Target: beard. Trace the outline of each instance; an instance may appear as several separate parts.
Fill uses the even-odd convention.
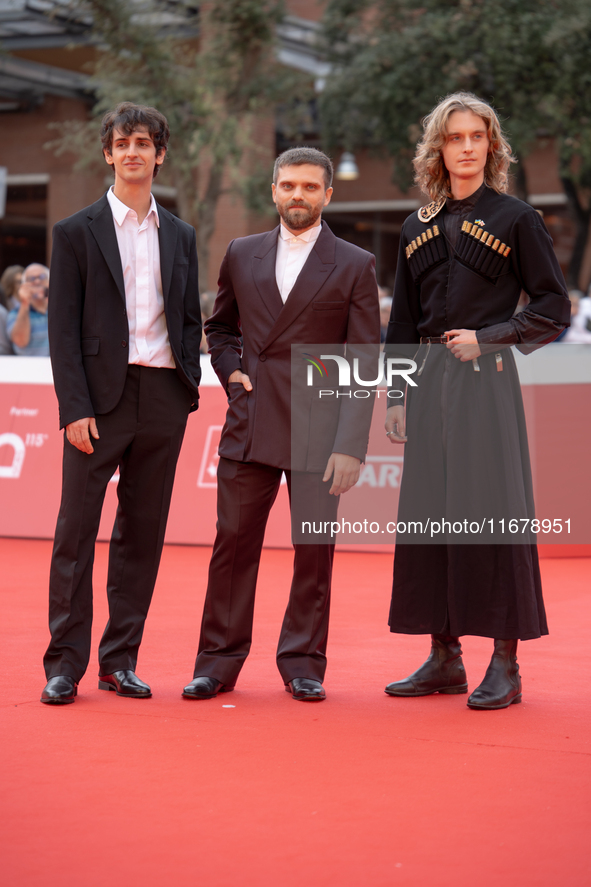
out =
[[[280,216],[287,226],[293,230],[303,230],[312,227],[321,215],[322,207],[314,207],[306,203],[297,204],[297,210],[294,205],[287,206],[278,204],[277,208]]]

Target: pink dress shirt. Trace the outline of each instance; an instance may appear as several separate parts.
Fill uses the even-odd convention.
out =
[[[281,224],[278,240],[276,260],[276,280],[282,300],[285,302],[314,246],[321,231],[321,224],[310,229],[299,235],[294,235]]]
[[[152,194],[150,209],[142,224],[138,224],[137,213],[119,200],[110,187],[107,196],[112,212],[122,266],[129,328],[129,363],[162,368],[176,368],[170,345],[164,311],[160,263],[160,254],[158,234],[159,220],[155,199]]]

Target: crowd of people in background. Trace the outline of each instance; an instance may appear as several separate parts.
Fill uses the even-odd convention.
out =
[[[33,264],[24,269],[20,264],[7,267],[0,279],[0,355],[49,356],[47,332],[47,290],[49,282],[49,269],[39,264]],[[380,306],[381,342],[385,340],[392,303],[392,290],[379,286]],[[200,297],[203,323],[212,315],[216,292],[205,291]],[[207,354],[208,348],[204,333],[200,353]]]
[[[7,327],[8,315],[11,310],[18,307],[18,302],[17,293],[21,284],[24,268],[19,265],[13,265],[6,268],[0,279],[0,355],[9,355],[14,353],[11,340],[7,332]]]
[[[12,265],[7,267],[0,278],[0,355],[29,356],[49,356],[48,327],[47,307],[48,303],[49,269],[43,265],[34,263],[24,268],[19,265]],[[216,294],[212,292],[205,292],[200,295],[203,322],[211,316]],[[206,354],[208,350],[204,334],[200,353]]]
[[[30,356],[49,356],[48,323],[47,311],[48,305],[49,268],[39,263],[33,263],[25,268],[19,265],[14,265],[7,267],[0,279],[0,354],[5,355]]]
[[[571,303],[571,324],[557,340],[563,343],[578,344],[587,344],[591,343],[591,283],[586,297],[582,291],[574,290],[569,291],[569,296]]]
[[[380,306],[380,343],[385,343],[392,306],[392,290],[386,287],[378,285],[378,291]]]
[[[42,264],[34,263],[24,268],[19,265],[12,265],[6,268],[0,278],[0,355],[49,356],[47,316],[48,301],[49,269]],[[571,302],[571,326],[556,340],[562,343],[581,344],[591,343],[591,284],[587,296],[579,290],[570,290],[569,295]],[[385,340],[392,302],[391,290],[379,285],[381,342]],[[211,316],[216,293],[204,291],[200,296],[203,322]],[[206,354],[208,349],[204,333],[200,352]]]

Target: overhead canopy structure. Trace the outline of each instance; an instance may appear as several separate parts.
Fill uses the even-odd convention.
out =
[[[92,16],[79,10],[74,10],[68,0],[0,0],[0,111],[28,110],[40,103],[45,94],[92,100],[88,77],[64,67],[45,64],[18,57],[12,54],[29,50],[57,50],[71,46],[91,45],[96,42],[92,32]],[[189,0],[168,0],[165,9],[157,14],[147,11],[144,0],[129,0],[138,7],[138,16],[144,16],[160,29],[169,33],[177,31],[185,37],[197,34],[197,26],[199,6]]]
[[[54,3],[47,0],[0,0],[0,42],[6,51],[35,48],[51,48],[65,46],[75,38],[77,42],[87,40],[92,22],[89,17],[74,14],[66,0],[58,0]]]
[[[91,99],[87,77],[74,71],[8,56],[0,56],[0,111],[27,110],[39,103],[45,94],[50,94],[74,98]]]
[[[58,48],[74,43],[79,44],[92,41],[92,16],[83,10],[73,8],[70,0],[0,0],[0,42],[5,51],[36,48]],[[157,14],[147,8],[146,0],[127,0],[137,7],[137,16],[149,20],[160,29],[170,31],[177,30],[185,36],[196,28],[199,4],[190,0],[168,0]]]
[[[45,94],[92,100],[88,78],[81,73],[59,66],[44,64],[17,57],[13,53],[32,50],[58,50],[73,46],[93,45],[96,41],[92,31],[92,17],[89,13],[73,8],[70,0],[0,0],[0,111],[28,110],[40,102]],[[309,72],[316,80],[317,87],[321,88],[329,69],[328,65],[323,61],[317,38],[319,25],[289,14],[278,28],[278,58],[286,65]],[[126,0],[137,7],[137,17],[149,21],[160,30],[169,34],[176,32],[185,38],[198,35],[199,3],[192,0],[167,0],[156,14],[145,0]]]

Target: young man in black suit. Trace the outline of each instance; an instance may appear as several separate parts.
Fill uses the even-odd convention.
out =
[[[120,472],[117,513],[110,545],[108,580],[109,619],[99,647],[99,687],[127,697],[148,698],[152,690],[135,675],[138,651],[158,569],[178,456],[189,411],[197,409],[201,331],[195,230],[157,205],[151,192],[152,181],[165,158],[169,133],[167,121],[156,109],[125,102],[105,115],[100,133],[105,157],[115,174],[115,184],[100,200],[54,226],[49,318],[50,353],[64,439],[62,498],[51,563],[49,619],[51,640],[43,661],[48,681],[40,701],[59,705],[73,702],[89,660],[92,616],[92,569],[95,543],[106,486],[118,467]]]

